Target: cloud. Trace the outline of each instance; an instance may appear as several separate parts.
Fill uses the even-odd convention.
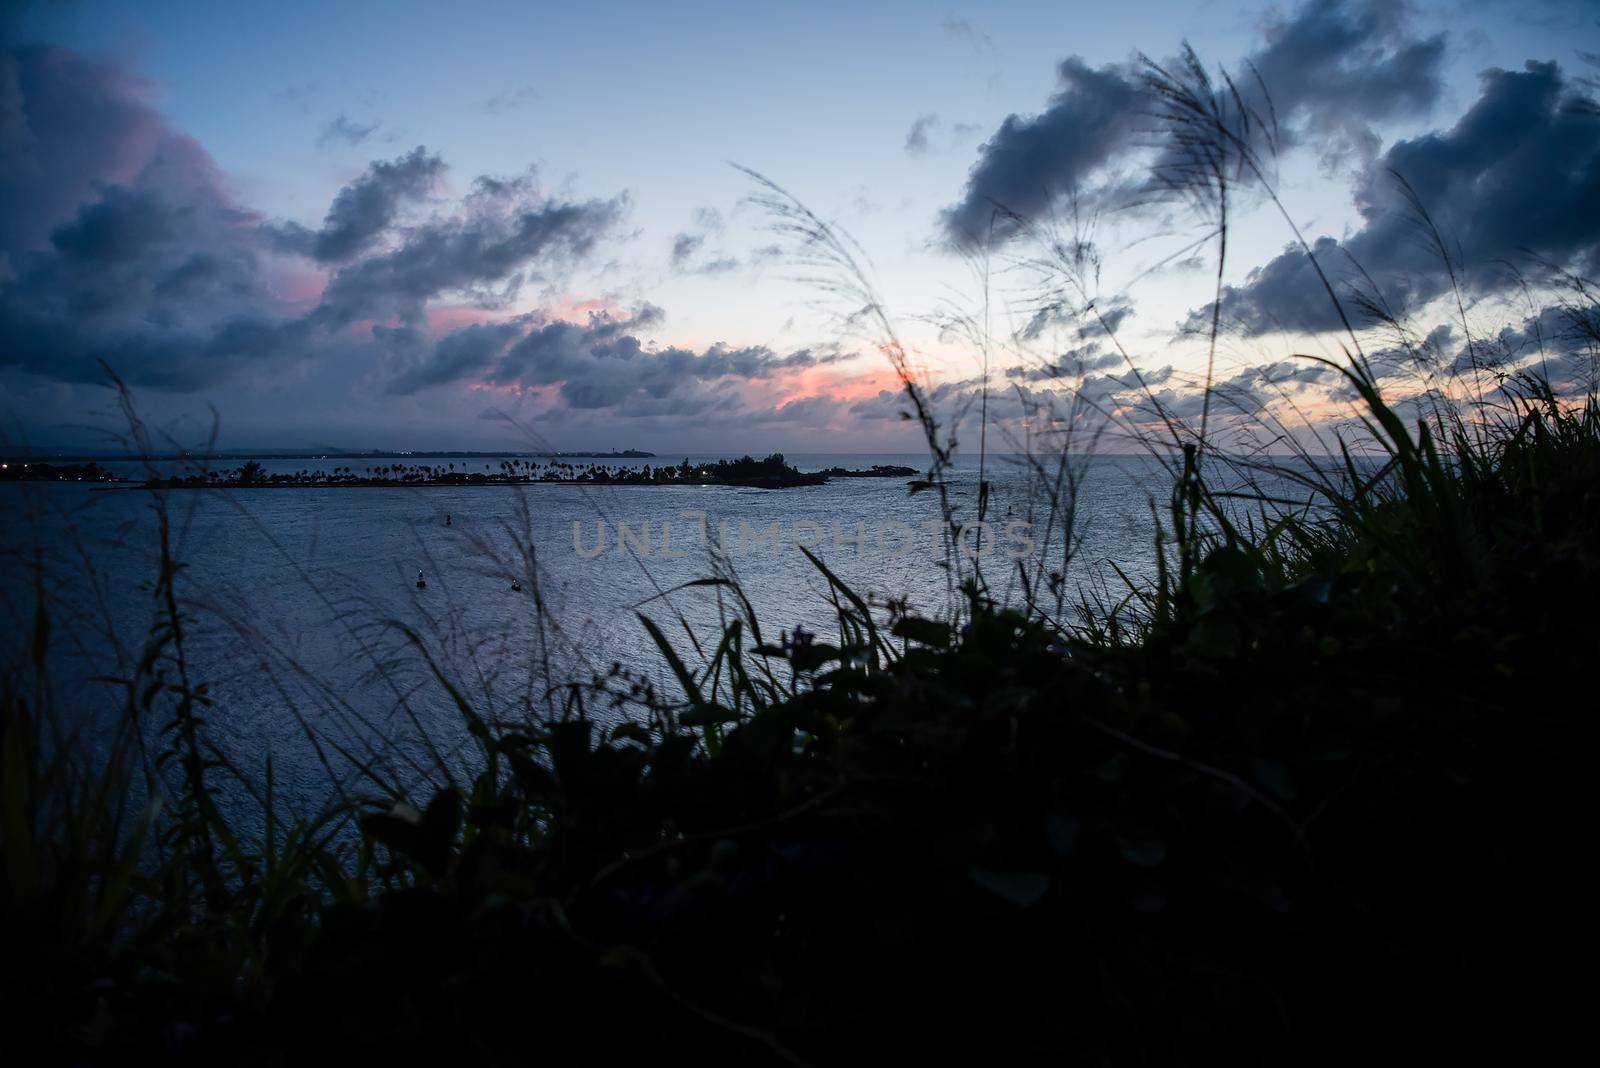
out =
[[[106,61],[92,60],[50,45],[0,52],[0,249],[15,250],[44,246],[52,227],[68,216],[103,183],[127,182],[142,169],[163,144],[178,136],[150,106],[151,84]]]
[[[622,414],[688,414],[715,409],[736,398],[718,383],[769,379],[782,374],[792,374],[838,359],[838,354],[801,349],[782,355],[764,346],[732,347],[719,343],[697,352],[673,346],[657,350],[647,349],[636,334],[661,322],[658,308],[653,315],[624,320],[597,313],[584,325],[557,321],[532,329],[511,348],[490,374],[490,380],[502,385],[555,386],[567,406],[579,409],[617,409]]]
[[[941,121],[937,115],[931,113],[918,117],[912,124],[906,136],[903,147],[906,152],[915,155],[926,154],[929,150],[929,142],[928,135],[930,130],[940,125]]]
[[[1592,370],[1592,360],[1600,351],[1600,313],[1594,306],[1552,305],[1524,318],[1519,324],[1505,326],[1494,336],[1473,338],[1458,348],[1447,369],[1450,374],[1468,376],[1480,371],[1512,372],[1521,369],[1531,369],[1555,383],[1577,378],[1579,370]],[[1447,330],[1442,342],[1429,347],[1429,355],[1441,355],[1454,336]]]
[[[874,396],[854,402],[848,409],[850,415],[857,420],[869,421],[876,420],[902,420],[902,412],[909,411],[910,403],[903,390],[893,391],[881,388]]]
[[[280,360],[299,350],[310,331],[274,292],[270,243],[262,238],[259,215],[231,199],[210,157],[194,140],[175,132],[148,106],[146,84],[112,66],[51,49],[29,49],[5,54],[5,66],[15,77],[5,111],[5,197],[0,199],[0,248],[10,265],[9,277],[0,283],[0,364],[66,382],[103,381],[100,360],[110,361],[132,382],[184,389],[217,381],[236,367]]]
[[[1044,113],[1027,119],[1012,113],[982,148],[970,172],[961,201],[942,212],[941,223],[946,236],[958,245],[982,242],[994,227],[996,206],[1027,216],[1044,214],[1064,193],[1086,187],[1112,160],[1138,145],[1143,132],[1138,116],[1148,108],[1142,88],[1126,67],[1108,66],[1095,70],[1075,56],[1061,62],[1057,70],[1059,86]]]
[[[1125,357],[1092,342],[1066,352],[1045,366],[1010,368],[1003,389],[988,381],[987,411],[992,425],[1003,433],[1020,431],[1025,419],[1031,432],[1085,418],[1120,433],[1165,432],[1169,419],[1193,430],[1207,404],[1201,377],[1166,366],[1131,371]],[[1306,360],[1287,360],[1268,365],[1242,368],[1219,376],[1212,388],[1211,431],[1239,435],[1243,441],[1261,430],[1262,411],[1307,394],[1323,395],[1338,376],[1332,368]],[[983,378],[945,382],[924,391],[925,401],[935,410],[942,426],[954,427],[958,420],[975,419],[985,386]],[[909,406],[903,393],[886,390],[852,404],[848,412],[859,421],[902,419]]]
[[[982,127],[976,124],[960,122],[948,124],[936,113],[927,113],[916,118],[909,129],[903,143],[903,151],[914,156],[924,156],[935,150],[933,138],[942,129],[948,128],[948,136],[942,139],[946,142],[944,151],[953,151],[982,132]]]
[[[1026,382],[1052,381],[1075,378],[1121,366],[1126,361],[1119,353],[1104,350],[1098,342],[1092,341],[1086,344],[1063,353],[1047,365],[1034,367],[1019,366],[1008,369],[1006,377]]]
[[[306,253],[322,263],[343,262],[368,248],[395,223],[403,206],[409,202],[420,200],[431,192],[446,169],[442,159],[419,146],[410,153],[390,161],[374,161],[362,176],[340,190],[330,206],[320,229],[314,232],[292,224],[277,227],[274,231],[286,247]]]
[[[1406,26],[1407,6],[1388,2],[1353,3],[1348,0],[1311,0],[1290,18],[1269,20],[1263,30],[1267,43],[1248,60],[1266,87],[1280,129],[1296,139],[1314,140],[1329,160],[1348,154],[1361,154],[1370,159],[1378,143],[1371,123],[1426,114],[1439,98],[1445,36],[1411,37]],[[1258,93],[1250,81],[1245,84],[1248,92]]]
[[[31,48],[0,53],[0,306],[0,365],[61,382],[102,382],[102,359],[132,384],[187,391],[250,373],[270,377],[290,365],[336,360],[363,348],[379,351],[372,334],[344,332],[349,323],[370,318],[397,332],[379,340],[391,355],[405,346],[401,329],[424,324],[430,304],[445,298],[488,304],[590,252],[625,211],[626,199],[572,201],[546,196],[530,178],[479,178],[466,198],[450,203],[431,199],[445,163],[422,148],[390,161],[377,161],[335,196],[319,229],[268,220],[233,196],[208,153],[152,109],[147,84],[106,61],[91,61],[54,48]],[[460,340],[438,357],[470,367],[493,330]]]
[[[980,148],[959,201],[941,213],[941,228],[948,241],[963,246],[988,237],[997,205],[1027,217],[1043,216],[1065,196],[1080,196],[1115,206],[1153,194],[1147,180],[1129,177],[1129,170],[1149,172],[1147,153],[1154,152],[1156,164],[1183,156],[1183,140],[1163,132],[1150,116],[1159,111],[1135,64],[1111,64],[1095,68],[1072,56],[1058,64],[1058,88],[1042,112],[1029,118],[1012,113]],[[1444,53],[1444,37],[1417,38],[1410,33],[1403,8],[1383,0],[1309,0],[1288,17],[1264,25],[1265,44],[1247,57],[1243,69],[1258,71],[1269,98],[1263,98],[1254,77],[1242,74],[1237,81],[1247,105],[1275,117],[1281,146],[1316,141],[1326,156],[1370,158],[1379,145],[1372,124],[1426,113],[1438,97]],[[1001,225],[995,233],[1003,239],[1010,230]]]
[[[452,332],[439,341],[428,358],[393,378],[387,385],[388,393],[406,395],[427,388],[459,380],[485,371],[522,332],[522,325],[514,321],[473,324]],[[415,351],[421,347],[420,331],[410,327],[387,328],[380,325],[374,327],[374,335],[394,351]]]
[[[1078,337],[1082,339],[1113,334],[1119,331],[1123,323],[1135,314],[1134,306],[1124,296],[1112,299],[1094,315],[1090,315],[1078,331]]]
[[[327,285],[314,317],[329,327],[338,328],[360,319],[396,316],[407,322],[421,321],[428,303],[446,294],[463,294],[484,307],[504,306],[530,277],[544,277],[543,271],[584,257],[621,218],[628,204],[626,196],[580,202],[563,201],[544,196],[530,181],[484,178],[454,211],[406,228],[400,243],[339,268]]]
[[[1344,241],[1324,236],[1312,245],[1317,260],[1348,296],[1357,277],[1351,263],[1360,264],[1394,313],[1403,316],[1446,292],[1451,273],[1417,211],[1418,205],[1430,215],[1455,263],[1457,278],[1469,295],[1495,294],[1517,284],[1507,265],[1539,260],[1565,265],[1583,274],[1600,268],[1600,117],[1591,98],[1567,81],[1555,63],[1529,62],[1523,71],[1489,70],[1482,75],[1480,97],[1452,128],[1397,142],[1367,169],[1355,197],[1363,225]],[[1230,325],[1250,336],[1281,330],[1315,332],[1339,329],[1340,321],[1304,251],[1293,246],[1254,272],[1244,285],[1225,290],[1221,310]],[[1191,326],[1209,317],[1209,306],[1191,314]]]
[[[674,236],[671,251],[671,261],[674,267],[683,269],[704,244],[705,240],[704,236],[685,232],[681,232]]]
[[[1051,329],[1076,324],[1076,335],[1081,340],[1116,333],[1125,321],[1136,313],[1134,307],[1126,296],[1116,296],[1092,307],[1078,307],[1059,297],[1045,300],[1014,336],[1021,342],[1036,341]]]
[[[467,380],[519,394],[530,390],[549,392],[562,409],[572,412],[604,412],[627,419],[702,418],[715,414],[721,426],[736,422],[800,422],[818,426],[839,409],[837,401],[818,393],[767,406],[742,395],[741,387],[763,384],[776,389],[780,383],[794,384],[806,372],[840,362],[855,354],[830,349],[802,348],[782,354],[764,346],[736,347],[718,343],[697,352],[674,345],[656,349],[640,338],[662,326],[665,317],[660,307],[641,303],[628,316],[596,311],[584,323],[524,317],[516,321],[468,326],[444,335],[429,350],[416,330],[380,328],[379,338],[396,356],[401,368],[388,385],[389,392],[405,394]]]
[[[714,207],[702,207],[695,211],[695,221],[699,231],[682,231],[673,236],[670,251],[670,265],[678,273],[713,275],[726,273],[737,269],[741,264],[736,257],[725,255],[701,258],[711,234],[720,234],[725,227],[721,214]]]
[[[484,112],[492,116],[499,116],[517,109],[526,103],[540,98],[538,91],[531,86],[522,86],[512,89],[508,89],[495,94],[482,102],[481,107]]]
[[[351,146],[358,146],[365,142],[381,127],[381,123],[375,120],[369,124],[361,124],[341,114],[325,124],[318,137],[317,142],[318,147],[326,147],[335,143],[341,143]]]

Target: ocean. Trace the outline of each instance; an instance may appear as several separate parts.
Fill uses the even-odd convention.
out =
[[[306,812],[329,800],[333,781],[358,794],[364,787],[360,763],[407,781],[434,774],[437,763],[471,762],[462,717],[413,646],[420,645],[485,719],[513,723],[570,697],[560,682],[582,682],[619,664],[668,688],[675,684],[638,614],[649,614],[692,666],[738,606],[726,586],[692,583],[715,575],[736,576],[769,640],[801,626],[827,640],[835,632],[828,580],[795,545],[806,544],[845,583],[878,606],[891,599],[938,617],[955,604],[935,493],[911,493],[906,477],[836,479],[825,485],[772,490],[719,486],[603,486],[319,487],[169,492],[164,496],[185,619],[186,669],[208,687],[208,729],[225,759],[259,781],[270,753],[277,793]],[[118,690],[94,677],[126,677],[134,668],[156,612],[151,591],[161,559],[154,497],[142,489],[54,483],[5,483],[3,606],[15,643],[31,635],[36,580],[47,595],[59,696],[87,721],[120,714]],[[1050,526],[1044,479],[1019,456],[991,456],[985,461],[990,527],[965,541],[961,567],[981,566],[996,597],[1019,600],[1018,561],[1035,577],[1064,570],[1064,588],[1127,592],[1108,562],[1138,579],[1154,566],[1153,504],[1165,508],[1172,478],[1149,456],[1100,455],[1078,461],[1078,503],[1071,561],[1063,561],[1059,524]],[[817,454],[786,457],[801,470],[927,464],[922,456]],[[963,522],[976,518],[980,474],[976,458],[962,457],[949,474],[950,498]],[[261,460],[267,474],[344,465],[330,460]],[[416,455],[406,463],[498,469],[499,458],[447,459]],[[137,464],[110,464],[117,473],[138,474]]]

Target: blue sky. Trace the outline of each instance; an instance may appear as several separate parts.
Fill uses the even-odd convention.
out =
[[[76,441],[106,407],[106,394],[80,366],[90,353],[120,369],[152,412],[193,436],[215,404],[227,445],[498,447],[525,431],[490,416],[504,410],[560,448],[629,444],[660,449],[812,448],[822,434],[839,449],[917,447],[890,410],[897,385],[869,338],[841,333],[826,301],[791,279],[797,270],[747,199],[754,187],[729,161],[766,173],[859,241],[919,363],[958,405],[974,359],[922,317],[943,307],[981,308],[981,287],[951,243],[940,213],[962,200],[1009,114],[1026,123],[1053,107],[1063,59],[1080,56],[1086,70],[1118,69],[1137,49],[1165,59],[1186,39],[1210,62],[1232,67],[1311,15],[1379,26],[1351,52],[1354,65],[1439,40],[1412,105],[1351,96],[1367,152],[1329,166],[1325,142],[1354,128],[1317,111],[1317,87],[1267,87],[1308,96],[1301,133],[1277,161],[1278,189],[1307,233],[1347,240],[1374,222],[1357,211],[1359,194],[1391,145],[1452,126],[1484,93],[1480,71],[1555,60],[1570,96],[1600,35],[1585,3],[1419,3],[1398,19],[1391,6],[1326,0],[1319,4],[1162,3],[1076,4],[386,4],[50,3],[26,5],[6,15],[6,49],[36,86],[42,47],[84,59],[83,69],[50,77],[111,78],[174,137],[189,139],[215,167],[205,209],[247,216],[256,236],[217,239],[255,274],[233,285],[238,307],[120,307],[74,361],[51,354],[77,343],[53,326],[49,343],[21,343],[61,278],[41,229],[5,248],[15,318],[0,323],[25,356],[0,363],[11,436],[46,443]],[[351,261],[295,262],[283,229],[317,230],[342,190],[422,145],[441,165],[362,255],[399,250],[428,218],[460,221],[477,176],[535,176],[520,204],[609,204],[554,265],[530,254],[513,295],[502,271],[471,291],[436,287],[410,312],[385,303],[331,328],[288,330],[260,357],[208,341],[185,367],[156,367],[171,324],[223,334],[240,320],[283,324]],[[1174,329],[1210,297],[1207,262],[1147,277],[1143,270],[1207,230],[1171,208],[1156,213],[1106,210],[1096,231],[1104,261],[1098,296],[1136,308],[1119,336],[1149,368],[1193,372],[1203,357]],[[992,254],[991,328],[1005,340],[1036,311],[1041,287],[1014,241]],[[1242,287],[1290,238],[1259,195],[1241,195],[1226,278]],[[507,354],[456,357],[454,378],[433,371],[452,331],[505,324],[495,343],[510,347],[559,322],[573,335],[524,353],[515,376]],[[1225,352],[1240,368],[1321,344],[1310,332],[1246,330]],[[1070,178],[1096,186],[1153,147],[1148,138],[1083,164]],[[112,186],[157,182],[125,168],[92,176],[81,204],[56,206],[60,226]],[[1030,343],[1045,362],[1082,347],[1081,324],[1062,320]],[[578,383],[602,334],[637,338],[636,357],[608,349],[597,381]],[[21,145],[75,134],[71,115],[51,114],[54,127],[11,142],[12,168],[33,166]],[[996,368],[1021,370],[1029,360],[1010,342],[995,346]],[[691,389],[648,360],[669,349]],[[1593,249],[1583,242],[1551,245],[1581,264]],[[1063,96],[1057,112],[1069,132],[1078,103]],[[171,256],[194,262],[198,233]],[[1572,163],[1581,189],[1590,155]]]

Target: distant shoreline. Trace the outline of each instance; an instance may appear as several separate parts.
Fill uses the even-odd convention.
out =
[[[803,472],[788,464],[779,453],[758,461],[750,456],[708,463],[614,468],[596,464],[581,468],[567,463],[532,464],[501,461],[500,471],[455,470],[453,462],[447,466],[401,465],[372,468],[359,475],[351,467],[336,467],[331,471],[269,472],[255,459],[232,471],[179,474],[142,480],[118,475],[94,463],[64,465],[31,463],[0,468],[0,481],[37,484],[69,482],[159,490],[179,489],[398,488],[547,485],[686,486],[724,485],[771,490],[825,484],[835,478],[908,478],[918,472],[909,466],[879,464],[859,470],[836,466],[814,472]]]
[[[347,477],[343,479],[279,477],[248,481],[187,480],[179,478],[134,482],[109,483],[139,489],[341,489],[374,488],[428,489],[438,488],[548,485],[556,486],[679,487],[721,486],[766,489],[780,489],[824,485],[835,479],[908,478],[918,474],[914,468],[892,465],[877,465],[868,469],[832,468],[817,472],[790,471],[772,475],[653,478],[632,477],[634,472],[589,473],[576,477],[513,477],[475,473],[455,473],[436,477],[409,479],[357,478]]]
[[[133,463],[144,462],[179,462],[268,460],[273,461],[360,460],[430,458],[447,459],[610,459],[614,460],[657,459],[659,454],[638,450],[596,452],[412,450],[404,451],[332,452],[292,451],[266,452],[229,450],[211,453],[198,452],[184,453],[180,452],[148,455],[75,453],[69,454],[36,454],[5,458],[8,462],[59,464],[101,462]]]

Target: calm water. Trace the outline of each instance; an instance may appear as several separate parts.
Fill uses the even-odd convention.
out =
[[[554,679],[581,679],[618,661],[663,680],[668,676],[636,613],[644,610],[688,650],[682,620],[702,636],[719,631],[717,590],[701,587],[660,595],[713,571],[692,510],[706,513],[709,531],[726,524],[730,559],[764,626],[774,632],[799,625],[830,634],[826,582],[793,545],[803,539],[853,588],[939,615],[950,607],[943,550],[925,526],[939,514],[933,493],[909,494],[904,479],[837,479],[827,485],[772,491],[728,487],[599,487],[303,488],[169,494],[176,554],[186,565],[180,588],[191,610],[191,671],[212,687],[212,732],[241,767],[261,767],[270,751],[280,789],[308,804],[327,795],[328,765],[350,777],[332,742],[381,762],[398,775],[431,759],[430,745],[447,758],[465,742],[458,716],[413,656],[395,656],[405,638],[392,622],[411,628],[489,715],[514,719],[546,693],[545,655]],[[151,498],[143,491],[82,486],[1,484],[8,579],[3,594],[13,636],[30,634],[29,561],[41,561],[56,608],[57,671],[82,705],[89,675],[127,671],[149,626],[157,544]],[[1152,566],[1151,498],[1164,499],[1171,482],[1149,458],[1100,456],[1085,467],[1071,583],[1094,581],[1111,559],[1137,575]],[[989,459],[992,522],[1036,521],[1034,541],[1043,539],[1043,501],[1036,479],[1015,459]],[[886,463],[922,467],[921,456],[790,455],[801,470]],[[953,500],[963,518],[975,517],[978,477],[976,461],[963,459],[953,475]],[[557,632],[541,643],[527,563],[531,550]],[[991,555],[984,566],[1001,592],[1011,586],[1006,556]],[[1022,549],[996,530],[987,544],[998,555]],[[269,473],[317,466],[296,460],[264,462]],[[752,535],[779,531],[775,544],[741,540],[741,522]],[[618,524],[630,528],[632,552],[618,553]],[[606,525],[606,548],[596,554],[597,522]],[[663,528],[670,531],[672,556],[663,552]],[[409,462],[445,465],[419,455]]]

